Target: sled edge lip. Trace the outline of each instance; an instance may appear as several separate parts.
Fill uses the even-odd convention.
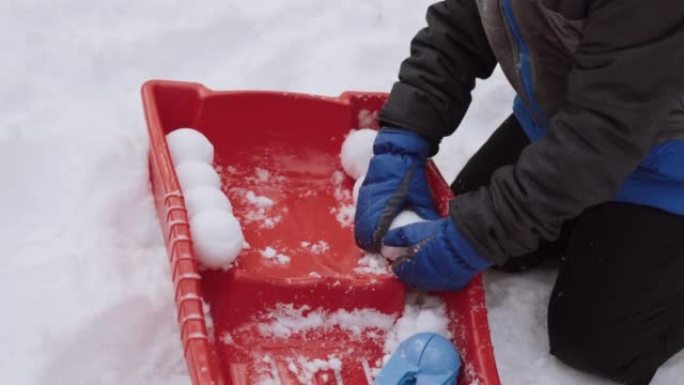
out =
[[[160,88],[165,88],[178,90],[182,89],[196,92],[200,100],[210,96],[231,95],[264,96],[281,96],[292,97],[297,99],[320,100],[338,104],[348,105],[357,99],[361,99],[378,98],[383,99],[389,94],[382,92],[352,91],[344,91],[338,95],[320,95],[302,92],[259,89],[214,90],[200,83],[176,80],[152,79],[144,82],[141,87],[141,91],[144,101],[148,100],[152,101],[156,90]]]
[[[156,93],[158,89],[166,88],[191,90],[200,95],[209,92],[205,87],[197,83],[178,82],[161,80],[152,80],[144,83],[141,89],[144,113],[149,137],[149,150],[148,154],[149,176],[161,227],[164,231],[163,235],[174,288],[174,298],[176,305],[176,315],[179,327],[180,338],[189,375],[194,385],[225,385],[226,383],[219,365],[217,355],[207,328],[203,307],[204,298],[200,283],[201,276],[191,249],[187,214],[166,142]],[[176,224],[170,224],[173,218]]]

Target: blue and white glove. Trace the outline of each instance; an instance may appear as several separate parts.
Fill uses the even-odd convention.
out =
[[[406,248],[405,255],[393,262],[393,270],[400,280],[409,286],[428,291],[451,291],[463,289],[477,273],[493,264],[480,256],[470,243],[460,232],[450,217],[441,219],[412,224],[389,231],[383,240],[384,245]]]
[[[412,132],[389,128],[383,128],[376,137],[373,148],[374,156],[371,160],[365,179],[359,191],[355,219],[355,239],[359,247],[372,252],[379,252],[382,245],[382,237],[386,234],[393,219],[404,209],[411,209],[424,219],[435,219],[440,218],[433,205],[426,174],[426,164],[429,154],[429,146],[420,136]]]

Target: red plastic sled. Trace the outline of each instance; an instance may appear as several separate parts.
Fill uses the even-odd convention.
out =
[[[360,338],[350,330],[335,327],[277,338],[260,331],[257,319],[282,304],[333,313],[339,310],[372,309],[384,314],[400,314],[404,306],[405,287],[391,275],[375,275],[358,270],[358,260],[362,253],[355,245],[351,226],[345,216],[353,181],[342,176],[338,153],[344,137],[352,128],[377,127],[376,116],[387,94],[347,92],[336,98],[277,92],[214,92],[199,84],[151,80],[143,86],[142,93],[150,140],[150,176],[158,213],[165,238],[174,285],[181,337],[191,378],[194,385],[323,384],[368,385],[370,380],[369,366],[374,366],[382,355],[382,338]],[[192,127],[204,133],[215,146],[217,168],[221,173],[224,191],[229,195],[250,247],[242,252],[235,267],[227,271],[199,271],[194,255],[184,202],[165,140],[165,134],[179,127]],[[500,385],[490,339],[482,279],[478,277],[463,292],[441,295],[446,302],[450,327],[465,364],[459,379],[461,385]],[[444,214],[451,192],[432,163],[429,167],[433,196]],[[323,366],[314,375],[303,379],[294,358],[324,359],[335,356],[335,365]],[[256,210],[246,197],[245,191],[271,198],[275,205]],[[286,265],[264,258],[260,252],[269,246],[292,258]]]

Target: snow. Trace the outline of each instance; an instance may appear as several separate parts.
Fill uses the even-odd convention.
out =
[[[306,249],[312,254],[316,255],[320,255],[325,253],[330,250],[330,245],[325,241],[321,240],[316,242],[312,242],[304,241],[300,242],[300,246],[305,249]]]
[[[391,230],[400,227],[420,222],[424,222],[425,220],[412,210],[404,210],[396,216],[390,225],[389,229]],[[381,254],[386,258],[391,261],[393,261],[405,255],[406,255],[406,247],[397,247],[393,246],[383,245],[381,249]]]
[[[358,198],[359,191],[365,179],[365,174],[362,175],[362,176],[357,179],[356,180],[353,186],[352,197],[353,195],[353,201],[356,205]]]
[[[339,171],[334,171],[331,177],[331,181],[333,185],[339,187],[341,186],[345,179],[345,175],[343,172]],[[336,190],[336,195],[340,194],[339,193],[340,190]],[[341,199],[339,196],[337,197],[337,199]]]
[[[233,212],[231,203],[225,194],[221,190],[214,187],[206,186],[197,186],[183,193],[186,207],[190,218],[203,211],[212,211],[216,210],[231,213]]]
[[[241,251],[245,240],[239,222],[232,214],[225,211],[218,210],[202,211],[194,216],[190,221],[190,229],[193,242],[193,249],[200,262],[204,267],[216,269],[219,268],[227,268],[237,257]]]
[[[355,205],[351,204],[342,204],[337,207],[331,209],[331,214],[333,214],[338,222],[342,227],[352,227],[354,219],[355,211]]]
[[[250,209],[242,214],[241,223],[247,226],[255,224],[261,229],[271,229],[278,225],[283,220],[283,215],[287,213],[287,207],[283,206],[278,206],[271,198],[264,196],[259,196],[253,191],[242,187],[234,186],[229,189],[229,195],[234,199],[238,199],[247,205]]]
[[[341,164],[346,174],[356,180],[365,174],[368,168],[371,159],[373,155],[373,144],[378,131],[366,128],[356,130],[352,130],[345,139],[342,145],[340,154]]]
[[[217,188],[217,189],[221,187],[220,177],[211,165],[200,161],[186,161],[175,166],[175,171],[182,189],[184,192],[200,186],[207,186]]]
[[[267,170],[259,168],[256,168],[255,172],[258,180],[263,183],[268,182],[271,176],[271,173]]]
[[[284,254],[280,253],[275,249],[271,247],[267,247],[260,251],[260,255],[264,258],[273,261],[278,264],[283,265],[289,264],[291,260],[291,257]]]
[[[383,359],[384,364],[388,361],[391,355],[402,341],[418,333],[427,332],[437,333],[447,338],[452,338],[448,328],[448,321],[445,304],[440,298],[427,295],[420,292],[407,292],[406,296],[405,305],[402,315],[396,322],[388,334],[384,346],[384,351],[385,355]]]
[[[505,379],[503,385],[564,385],[568,384],[605,385],[614,383],[569,369],[548,353],[548,337],[546,333],[546,313],[551,291],[557,274],[554,266],[544,266],[523,274],[510,274],[492,271],[487,274],[487,300],[498,367]],[[681,383],[681,374],[684,367],[684,354],[680,353],[663,366],[650,384],[655,385],[675,385]]]
[[[295,375],[297,382],[302,385],[314,384],[314,380],[319,372],[323,372],[320,376],[324,383],[329,383],[331,374],[338,384],[343,384],[342,369],[342,361],[334,355],[330,355],[326,358],[309,358],[302,356],[291,357],[287,359],[287,370]],[[261,369],[262,373],[261,377],[255,385],[280,385],[280,380],[277,379],[280,375],[278,368],[274,361],[270,356],[266,356],[261,360],[264,365]]]
[[[407,256],[407,247],[402,247],[383,245],[381,248],[380,254],[387,260],[392,262],[402,257]]]
[[[344,186],[345,177],[345,173],[341,171],[334,171],[330,179],[333,189],[333,195],[337,202],[336,206],[330,208],[330,214],[332,214],[341,227],[352,227],[356,208],[350,189]]]
[[[268,197],[257,195],[252,191],[247,191],[247,201],[257,207],[261,209],[269,208],[269,207],[273,206],[273,200]]]
[[[404,210],[396,216],[390,225],[389,229],[391,230],[400,227],[405,226],[416,223],[417,223],[426,221],[418,215],[418,214],[411,210]]]
[[[337,327],[349,332],[358,337],[373,330],[388,331],[396,321],[397,315],[381,313],[374,309],[357,309],[350,311],[340,309],[332,312],[321,309],[312,309],[308,306],[296,307],[292,304],[282,304],[266,312],[260,319],[256,320],[260,334],[265,337],[280,338],[287,338],[293,335],[315,331],[322,331]]]
[[[268,208],[274,205],[274,201],[269,198],[264,196],[258,196],[252,191],[248,191],[246,195],[246,198],[249,203],[257,207],[258,208]]]
[[[327,359],[319,359],[321,358],[309,359],[300,356],[295,359],[290,359],[288,363],[288,370],[296,375],[299,384],[304,385],[312,384],[315,376],[318,372],[325,371],[332,371],[338,384],[343,384],[343,379],[341,374],[342,364],[339,358],[335,357],[334,355],[330,355]],[[323,374],[321,378],[328,384],[328,374]]]
[[[200,161],[208,164],[212,164],[214,159],[214,148],[210,141],[199,131],[189,128],[181,128],[173,131],[166,135],[167,144],[174,164],[180,164],[186,161]]]
[[[0,178],[0,240],[5,254],[0,269],[0,298],[5,310],[0,335],[0,378],[7,384],[187,385],[189,381],[180,342],[167,257],[149,188],[146,133],[138,88],[146,79],[159,78],[199,81],[215,89],[273,89],[334,95],[349,89],[390,90],[411,38],[423,24],[428,0],[395,0],[323,2],[316,0],[265,0],[260,2],[205,0],[198,7],[178,0],[133,2],[117,0],[103,2],[22,0],[0,2]],[[544,322],[517,313],[544,314],[545,299],[554,277],[550,270],[521,275],[487,274],[487,286],[497,358],[505,385],[540,384],[535,378],[551,379],[543,385],[580,384],[585,377],[547,357]],[[435,160],[449,181],[479,144],[510,112],[511,92],[499,71],[489,82],[479,82],[471,110],[455,136],[445,139]],[[684,356],[680,354],[658,373],[655,385],[678,385],[684,370]],[[540,357],[546,357],[548,365],[525,365]],[[520,330],[520,339],[506,331]],[[374,116],[367,110],[363,117],[368,121]]]
[[[354,271],[361,274],[382,275],[391,275],[392,273],[389,264],[387,260],[383,255],[377,254],[366,254],[358,260],[358,267],[354,269]]]

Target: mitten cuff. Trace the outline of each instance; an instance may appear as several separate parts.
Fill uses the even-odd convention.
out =
[[[382,128],[374,141],[373,151],[375,155],[386,154],[402,154],[412,155],[422,160],[426,160],[429,156],[430,150],[428,143],[419,135],[415,133],[395,128]]]

